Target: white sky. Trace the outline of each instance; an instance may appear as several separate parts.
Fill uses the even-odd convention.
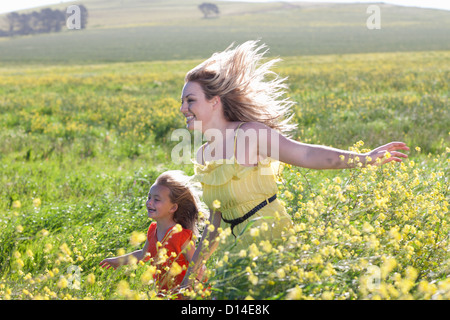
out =
[[[75,2],[72,0],[19,0],[0,0],[0,13],[10,12],[25,9],[43,6],[53,4],[55,4],[67,2]]]
[[[18,10],[37,7],[52,4],[68,2],[77,2],[73,0],[4,0],[0,0],[0,13],[10,12]],[[399,5],[420,7],[429,8],[435,8],[439,9],[450,10],[450,0],[386,0],[382,2],[389,3]],[[350,2],[369,3],[380,2],[380,0],[309,0],[308,2],[329,2],[352,3]],[[276,0],[243,0],[249,2],[270,2]],[[235,0],[238,1],[243,1],[241,0]]]

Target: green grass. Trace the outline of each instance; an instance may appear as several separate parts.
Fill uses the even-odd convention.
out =
[[[84,2],[91,14],[87,30],[0,40],[0,225],[0,299],[98,299],[153,298],[152,289],[141,282],[146,266],[126,268],[112,272],[97,267],[104,257],[115,255],[118,249],[135,250],[129,240],[133,231],[145,232],[149,224],[144,207],[144,199],[155,178],[166,169],[179,169],[193,175],[193,166],[174,163],[169,154],[178,141],[171,141],[170,132],[185,125],[179,110],[179,101],[185,73],[213,52],[223,49],[231,43],[260,38],[270,46],[270,55],[284,57],[275,71],[288,78],[288,93],[297,103],[293,110],[298,129],[293,136],[300,141],[348,149],[362,139],[367,149],[392,140],[402,140],[412,148],[404,165],[386,166],[378,170],[318,171],[285,167],[280,195],[295,223],[296,231],[287,237],[281,249],[257,242],[244,256],[221,249],[208,262],[210,286],[204,296],[221,299],[242,299],[249,296],[258,299],[449,299],[448,229],[450,120],[448,98],[450,78],[449,12],[381,5],[382,30],[368,30],[365,26],[367,5],[291,6],[282,3],[258,4],[217,2],[222,13],[219,19],[203,19],[196,7],[201,1],[151,1],[145,7],[141,1],[114,1],[92,0]],[[80,289],[67,288],[62,279],[70,279],[68,272],[73,265],[81,269]],[[378,267],[382,274],[381,288],[374,290],[366,287],[370,267]],[[37,198],[42,202],[38,207],[32,204]]]
[[[430,299],[434,297],[448,298],[448,206],[449,122],[448,93],[450,52],[446,51],[433,52],[385,53],[286,57],[276,68],[280,75],[289,77],[289,94],[297,102],[293,116],[299,127],[294,137],[300,141],[324,144],[347,149],[361,139],[365,148],[372,148],[390,140],[403,140],[412,148],[405,166],[388,166],[375,172],[351,171],[320,171],[286,168],[279,193],[299,230],[284,242],[285,252],[269,250],[255,242],[261,252],[255,261],[250,250],[245,257],[219,251],[209,262],[211,286],[208,298],[239,299],[249,296],[262,299],[309,298],[361,299],[392,298]],[[184,126],[178,103],[185,73],[200,60],[141,62],[46,66],[27,64],[0,67],[0,185],[0,297],[16,299],[43,298],[59,299],[82,298],[107,299],[142,297],[151,298],[151,290],[139,280],[146,267],[108,272],[98,267],[99,261],[123,248],[127,251],[135,249],[129,242],[132,231],[145,232],[149,224],[143,205],[150,185],[161,172],[168,169],[181,169],[192,175],[192,166],[173,163],[170,157],[171,148],[178,142],[170,141],[171,130]],[[364,284],[368,265],[388,270],[383,282],[385,291],[368,291]],[[67,269],[74,265],[81,268],[81,290],[66,288],[59,277],[67,277]],[[124,280],[137,296],[123,289]],[[88,274],[95,275],[95,283],[89,285]],[[43,203],[36,208],[33,204],[36,198]],[[370,226],[376,227],[376,232],[369,233]],[[392,268],[392,257],[397,265]]]
[[[197,8],[198,1],[154,1],[143,7],[142,2],[100,1],[92,0],[85,3],[89,11],[88,29],[80,31],[69,30],[56,34],[46,34],[0,40],[0,62],[6,63],[85,64],[108,62],[123,62],[205,58],[213,52],[223,49],[233,42],[241,42],[251,39],[261,39],[271,47],[270,54],[285,56],[379,52],[449,50],[449,11],[401,7],[380,4],[382,25],[380,30],[370,30],[366,28],[367,4],[307,6],[301,4],[265,3],[255,4],[232,2],[218,2],[222,15],[215,19],[203,19],[201,13]]]

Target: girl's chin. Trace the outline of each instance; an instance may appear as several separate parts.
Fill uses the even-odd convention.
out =
[[[201,121],[194,119],[187,122],[186,123],[186,128],[189,130],[196,130],[201,132],[202,130],[202,121]]]
[[[189,130],[194,130],[195,128],[194,121],[192,120],[186,123],[186,128]]]

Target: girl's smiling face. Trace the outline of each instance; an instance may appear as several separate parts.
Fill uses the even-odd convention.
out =
[[[146,203],[148,213],[148,217],[154,219],[155,221],[167,219],[173,219],[174,212],[178,209],[178,205],[173,203],[170,198],[170,189],[167,187],[162,185],[154,184],[150,189]]]
[[[196,82],[187,82],[183,89],[181,101],[182,103],[180,110],[186,118],[186,127],[190,130],[196,130],[205,131],[209,126],[210,121],[213,117],[214,107],[217,103],[217,99],[213,99],[209,100],[206,98],[201,85]]]

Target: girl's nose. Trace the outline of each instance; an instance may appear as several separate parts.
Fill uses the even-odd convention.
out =
[[[182,112],[183,114],[183,112],[188,110],[186,106],[186,103],[184,102],[182,102],[180,108],[180,112]]]

